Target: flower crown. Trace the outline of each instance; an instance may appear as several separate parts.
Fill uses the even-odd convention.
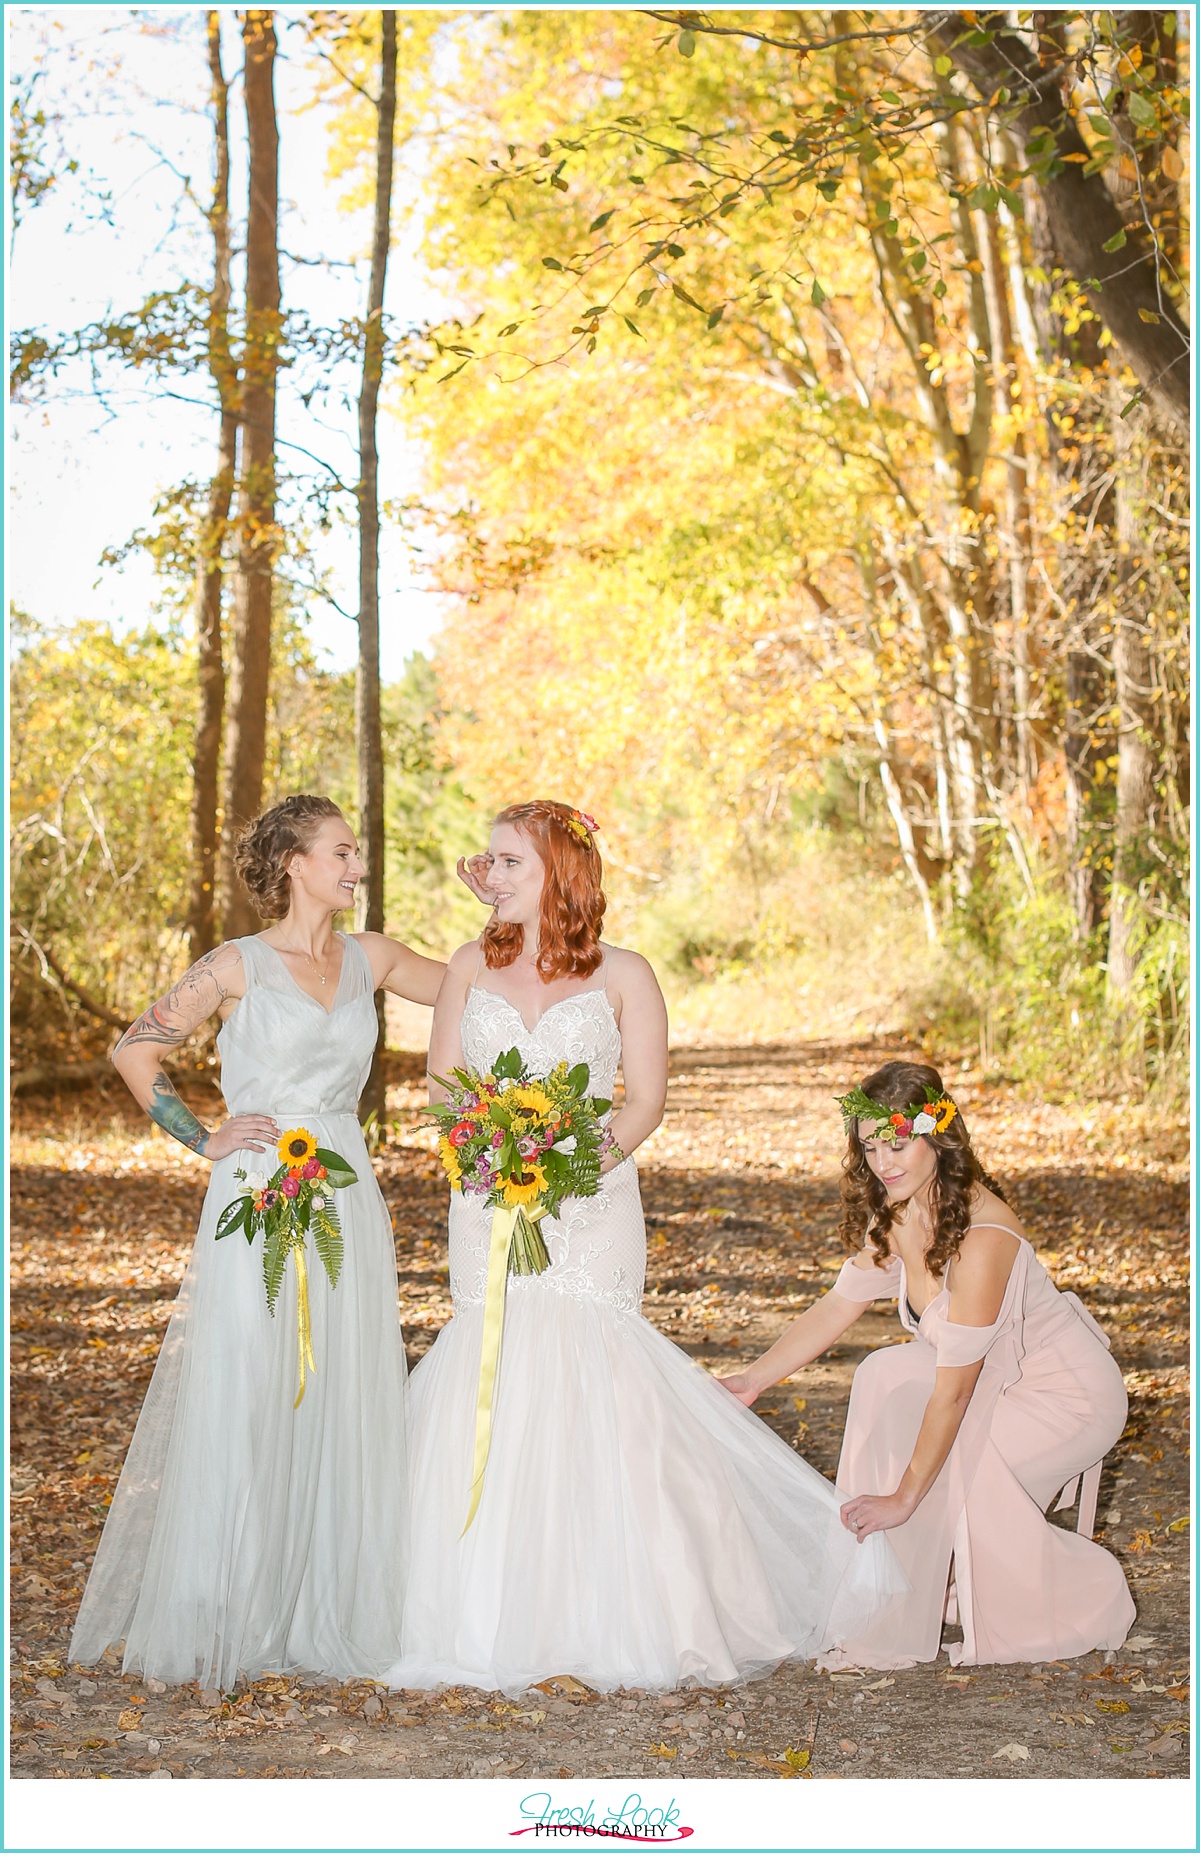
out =
[[[903,1113],[871,1099],[858,1086],[844,1096],[837,1097],[847,1132],[860,1120],[873,1121],[875,1129],[873,1135],[894,1146],[907,1139],[945,1131],[956,1117],[958,1109],[950,1097],[926,1085],[924,1104]]]
[[[590,815],[572,807],[569,818],[565,820],[566,826],[586,846],[594,848],[594,836],[598,831],[598,825]]]

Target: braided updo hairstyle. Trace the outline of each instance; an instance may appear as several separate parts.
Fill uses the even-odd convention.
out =
[[[972,1219],[972,1191],[980,1184],[1006,1202],[1005,1192],[984,1169],[971,1146],[969,1135],[960,1110],[943,1133],[922,1134],[933,1149],[938,1164],[930,1186],[929,1202],[934,1234],[924,1259],[931,1276],[940,1277],[959,1248]],[[861,1251],[869,1228],[878,1266],[892,1259],[887,1238],[899,1206],[891,1203],[884,1182],[869,1168],[856,1120],[847,1127],[848,1148],[842,1164],[841,1190],[843,1213],[839,1233],[850,1250]],[[905,1114],[922,1110],[927,1087],[940,1097],[945,1091],[940,1074],[930,1065],[897,1060],[886,1063],[862,1082],[862,1091],[873,1101]]]
[[[291,893],[287,864],[295,853],[307,854],[324,819],[343,817],[340,807],[327,797],[311,793],[289,796],[262,813],[242,831],[235,848],[235,869],[261,918],[270,922],[283,918],[289,909]]]

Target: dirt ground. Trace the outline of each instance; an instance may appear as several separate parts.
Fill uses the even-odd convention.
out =
[[[117,1661],[87,1670],[66,1663],[70,1625],[195,1230],[205,1168],[144,1123],[120,1090],[22,1103],[14,1120],[12,1202],[13,1776],[38,1778],[687,1776],[761,1780],[858,1777],[1173,1778],[1187,1774],[1189,1559],[1187,1191],[1183,1132],[1147,1131],[1120,1104],[1074,1109],[1039,1105],[965,1071],[952,1082],[987,1164],[1003,1181],[1057,1283],[1077,1290],[1110,1335],[1130,1393],[1130,1425],[1103,1470],[1098,1537],[1119,1555],[1138,1601],[1138,1622],[1124,1649],[1067,1663],[954,1671],[947,1661],[892,1675],[829,1675],[794,1665],[741,1689],[603,1696],[553,1680],[518,1703],[467,1690],[431,1695],[301,1677],[264,1679],[230,1693],[167,1688],[119,1673]],[[649,1232],[648,1318],[706,1368],[725,1372],[766,1344],[832,1280],[841,1259],[835,1239],[838,1120],[831,1098],[886,1053],[873,1047],[805,1045],[676,1051],[666,1123],[640,1157]],[[443,1225],[446,1192],[420,1117],[419,1060],[395,1057],[389,1097],[399,1134],[378,1168],[394,1221],[406,1334],[415,1363],[450,1313]],[[852,1371],[867,1350],[898,1338],[894,1314],[866,1316],[841,1347],[758,1405],[773,1428],[832,1478]],[[201,1078],[184,1089],[197,1112],[217,1113],[212,1088]]]

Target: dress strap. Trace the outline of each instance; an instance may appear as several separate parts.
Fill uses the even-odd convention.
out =
[[[478,982],[484,963],[484,946],[481,934],[479,944],[479,950],[475,970],[471,982],[471,988],[478,988]]]

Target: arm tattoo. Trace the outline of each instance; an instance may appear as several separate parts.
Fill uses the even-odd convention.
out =
[[[196,962],[164,998],[149,1007],[126,1032],[117,1046],[117,1050],[141,1043],[149,1043],[167,1047],[178,1046],[227,999],[229,993],[214,962],[220,959],[224,948],[216,948]]]
[[[152,1085],[152,1095],[147,1111],[152,1120],[186,1147],[200,1154],[205,1152],[211,1133],[192,1113],[182,1100],[165,1072],[160,1070],[155,1076]]]

